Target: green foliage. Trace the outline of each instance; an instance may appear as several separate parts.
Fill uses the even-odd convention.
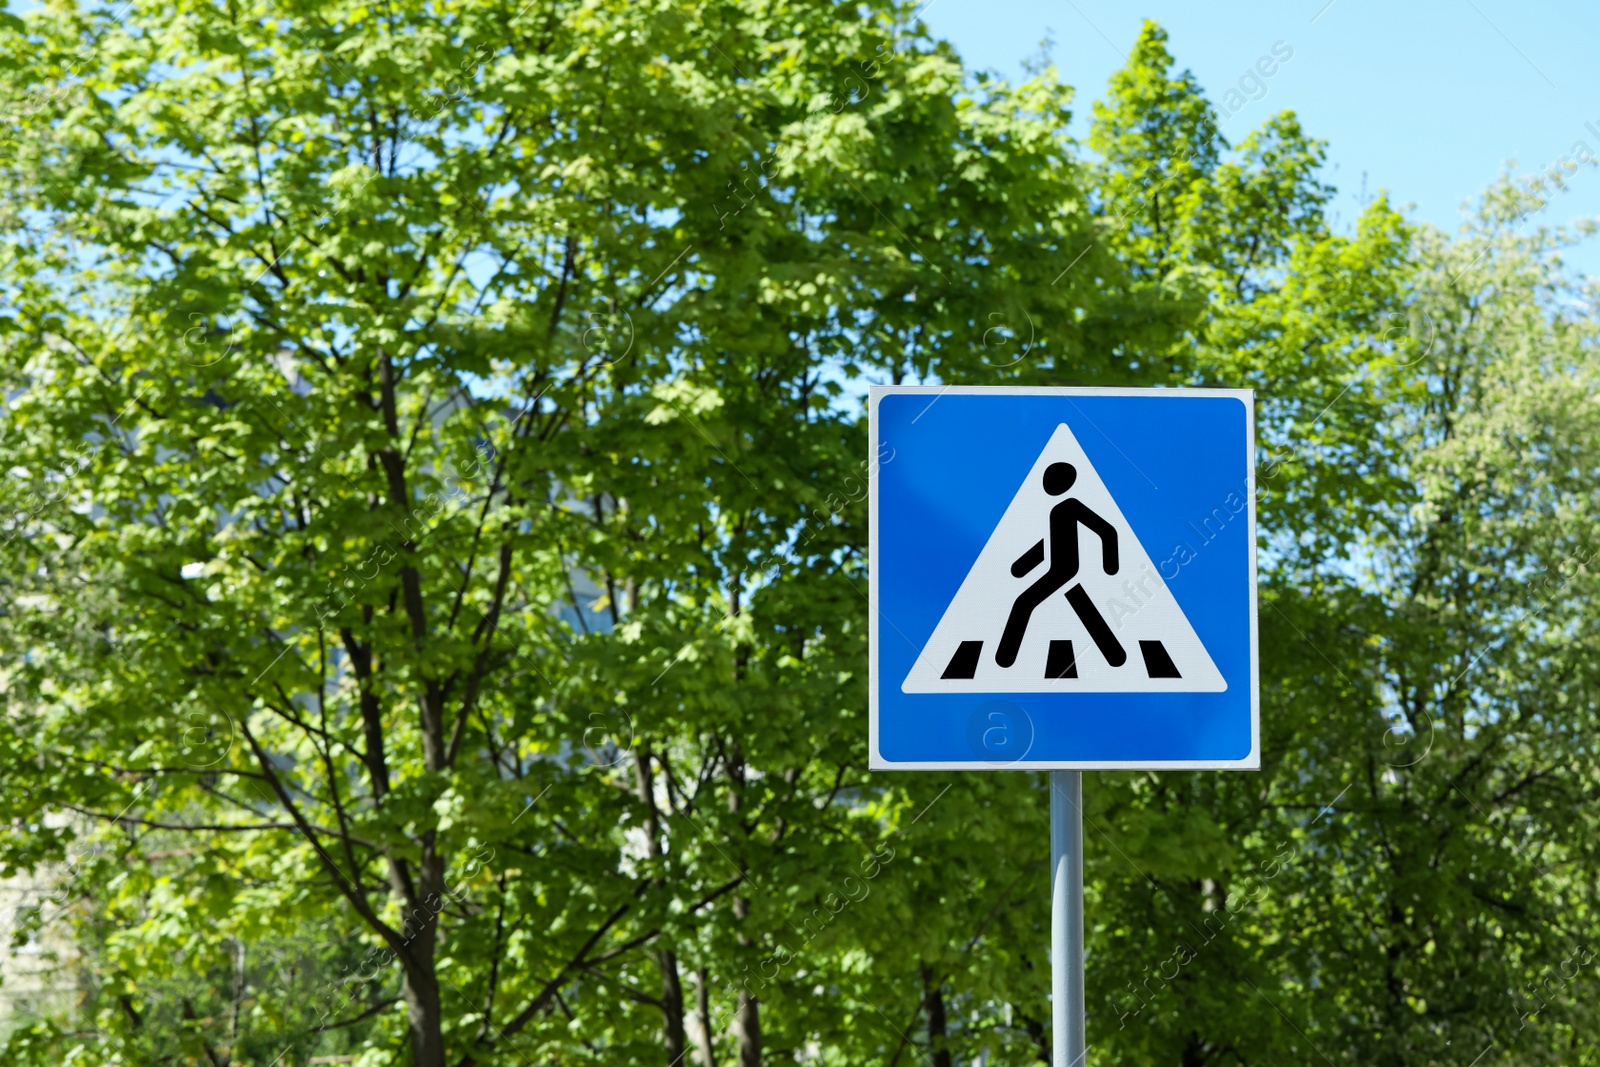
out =
[[[1321,146],[1283,112],[1231,147],[1152,24],[1096,109],[1087,155],[1064,135],[1071,95],[1048,64],[1022,86],[971,74],[900,5],[623,4],[135,4],[123,15],[61,2],[0,26],[0,101],[7,110],[0,289],[4,430],[0,861],[53,874],[84,982],[77,1010],[15,1028],[7,1050],[14,1063],[300,1063],[320,1054],[413,1064],[618,1063],[770,1063],[1033,1062],[1048,1053],[1046,802],[1037,774],[869,776],[865,769],[865,486],[872,469],[859,418],[863,382],[1248,384],[1259,396],[1264,768],[1259,775],[1099,775],[1087,782],[1092,1060],[1464,1062],[1490,1041],[1531,1061],[1582,1056],[1594,871],[1595,505],[1600,458],[1594,330],[1556,256],[1568,234],[1518,229],[1527,198],[1501,186],[1457,239],[1414,227],[1378,198],[1347,235],[1329,228]]]

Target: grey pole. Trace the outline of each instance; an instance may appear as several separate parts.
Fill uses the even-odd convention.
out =
[[[1084,978],[1082,803],[1081,771],[1050,771],[1051,859],[1051,947],[1053,1028],[1052,1033],[1053,1067],[1083,1067],[1086,1044]]]

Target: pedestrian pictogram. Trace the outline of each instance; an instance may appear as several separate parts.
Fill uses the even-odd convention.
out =
[[[1228,686],[1165,581],[1068,425],[1057,425],[902,684],[905,693],[1154,692],[1218,692]]]

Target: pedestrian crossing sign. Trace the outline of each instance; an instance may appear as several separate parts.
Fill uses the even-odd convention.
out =
[[[1253,769],[1259,766],[1254,483],[1253,396],[1249,390],[874,386],[870,396],[870,763],[874,769],[1020,768],[1025,769]]]

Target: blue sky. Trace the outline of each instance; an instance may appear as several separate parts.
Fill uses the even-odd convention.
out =
[[[1192,70],[1215,104],[1280,40],[1294,53],[1266,83],[1266,92],[1220,124],[1234,144],[1275,110],[1295,110],[1309,134],[1329,141],[1326,179],[1338,187],[1337,212],[1346,226],[1360,209],[1363,181],[1368,195],[1382,188],[1417,219],[1454,230],[1462,204],[1491,182],[1509,159],[1529,172],[1555,163],[1581,139],[1600,157],[1600,117],[1600,5],[1550,0],[1431,0],[1422,4],[1372,0],[1232,0],[1226,3],[1108,0],[931,0],[921,16],[934,34],[952,42],[969,66],[1017,78],[1048,30],[1055,40],[1053,55],[1064,80],[1078,89],[1073,132],[1083,135],[1091,101],[1102,96],[1108,76],[1123,63],[1144,17],[1163,24],[1178,65]],[[1546,213],[1553,222],[1600,213],[1600,167],[1587,166],[1572,175],[1570,192],[1554,201]],[[1600,249],[1592,242],[1569,259],[1590,274],[1600,273]]]

